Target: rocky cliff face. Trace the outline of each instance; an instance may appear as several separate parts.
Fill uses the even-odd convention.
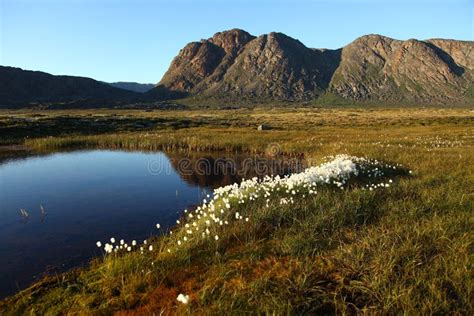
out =
[[[271,33],[257,38],[242,30],[235,29],[215,34],[211,39],[188,44],[181,50],[159,84],[173,90],[194,94],[235,96],[252,98],[272,97],[282,99],[304,99],[316,96],[327,87],[331,77],[329,73],[335,69],[337,58],[337,52],[309,49],[300,42],[281,33]]]
[[[449,62],[453,62],[461,67],[466,68],[470,70],[474,70],[474,42],[470,41],[461,41],[441,39],[432,39],[427,41],[440,49],[442,54],[446,57]]]
[[[343,98],[356,100],[391,101],[399,102],[410,101],[432,103],[469,102],[471,90],[473,86],[474,42],[436,39],[424,41],[413,40],[401,41],[378,35],[369,35],[361,37],[343,48],[336,50],[310,49],[297,40],[280,33],[272,33],[256,37],[242,30],[235,29],[229,31],[217,33],[212,38],[188,44],[177,56],[159,84],[169,90],[194,95],[233,98],[300,100],[313,99],[326,92],[330,92]]]
[[[192,42],[185,46],[174,59],[170,67],[159,84],[171,90],[182,92],[201,92],[211,87],[214,83],[222,81],[223,77],[234,62],[236,57],[240,54],[247,43],[255,38],[243,30],[231,30],[224,32],[215,34],[212,38],[198,42]]]
[[[414,40],[400,41],[377,35],[370,35],[359,38],[342,49],[340,65],[334,74],[330,87],[331,91],[346,98],[358,100],[384,100],[401,101],[408,100],[424,102],[437,102],[462,101],[465,93],[472,81],[469,69],[465,69],[454,61],[450,54],[432,42]],[[462,54],[458,59],[465,61],[466,57]],[[451,53],[459,53],[458,49],[452,49]]]
[[[272,33],[259,37],[249,42],[219,83],[206,92],[209,94],[222,93],[245,97],[265,97],[285,99],[304,99],[316,96],[322,92],[327,86],[330,78],[327,74],[327,59],[323,52],[309,49],[300,42],[281,33]]]

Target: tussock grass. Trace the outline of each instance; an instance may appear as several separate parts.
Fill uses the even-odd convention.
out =
[[[183,233],[182,228],[175,227],[173,235],[156,238],[152,241],[155,251],[142,254],[138,252],[113,255],[95,260],[88,268],[50,277],[0,303],[3,314],[108,314],[114,312],[121,314],[226,314],[230,311],[237,313],[284,313],[473,314],[474,286],[472,271],[473,229],[473,194],[474,180],[472,159],[474,130],[470,114],[449,119],[443,115],[415,112],[407,124],[393,112],[385,117],[383,110],[373,113],[366,113],[350,128],[342,118],[340,124],[326,112],[321,119],[331,121],[332,125],[307,125],[296,122],[309,113],[277,115],[281,129],[259,132],[247,127],[226,127],[214,125],[173,130],[159,130],[98,135],[78,135],[59,138],[31,139],[25,142],[29,147],[40,149],[68,148],[74,146],[161,150],[207,151],[211,150],[259,153],[266,153],[270,144],[278,144],[279,152],[291,155],[304,155],[307,160],[316,164],[323,156],[344,153],[403,164],[414,172],[410,177],[399,177],[389,189],[370,191],[364,190],[357,184],[343,190],[328,188],[318,190],[317,196],[296,197],[294,205],[281,205],[273,200],[267,208],[261,199],[239,206],[241,215],[252,214],[249,222],[233,222],[219,234],[219,240],[196,240],[176,249],[176,239]],[[175,300],[180,292],[191,296],[190,304],[184,305]],[[261,111],[262,116],[271,115]]]

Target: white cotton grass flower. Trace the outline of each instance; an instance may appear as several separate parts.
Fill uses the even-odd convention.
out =
[[[97,247],[100,248],[102,247],[102,243],[99,241],[97,241],[96,244]]]
[[[151,244],[148,248],[149,251],[153,251],[153,247]]]
[[[177,298],[177,301],[182,303],[183,304],[188,304],[190,297],[189,299],[189,295],[182,294],[180,293]]]
[[[106,243],[104,247],[104,251],[107,253],[112,253],[110,252],[114,251],[113,245]]]
[[[132,242],[132,246],[136,246],[137,244],[136,240],[133,240]]]
[[[224,227],[232,222],[239,222],[243,225],[250,221],[248,211],[253,205],[239,207],[253,201],[261,202],[267,208],[282,205],[290,206],[302,199],[311,198],[316,194],[320,186],[330,186],[344,190],[351,179],[355,177],[368,183],[360,189],[372,191],[391,187],[393,180],[386,177],[390,175],[390,170],[395,170],[392,166],[373,160],[345,155],[338,155],[317,166],[308,168],[302,172],[284,176],[266,176],[260,179],[256,177],[215,189],[212,195],[207,196],[201,205],[190,211],[185,210],[182,218],[175,221],[178,225],[183,224],[183,231],[179,227],[176,233],[178,237],[176,241],[178,247],[187,242],[191,242],[197,238],[214,238],[217,242]],[[128,250],[129,246],[120,240],[120,247],[107,246],[106,252],[116,251],[123,248]],[[143,255],[143,248],[154,249],[145,239],[140,250]],[[137,246],[136,241],[132,241],[131,246]],[[115,238],[111,238],[111,243],[115,244]],[[161,228],[160,224],[155,224],[157,229]],[[174,235],[170,229],[169,234]]]
[[[129,246],[126,248],[128,252],[131,252],[132,248],[132,247]]]

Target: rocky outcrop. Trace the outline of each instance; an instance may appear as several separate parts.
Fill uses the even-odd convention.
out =
[[[170,67],[159,84],[171,90],[182,92],[201,92],[211,87],[214,83],[222,81],[223,77],[247,43],[255,38],[248,33],[240,30],[236,29],[215,34],[212,38],[198,42],[192,42],[185,46],[174,59]]]

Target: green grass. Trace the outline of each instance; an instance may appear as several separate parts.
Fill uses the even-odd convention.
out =
[[[251,218],[248,223],[234,222],[219,233],[219,242],[199,239],[177,249],[176,240],[184,231],[178,226],[172,235],[152,240],[156,251],[109,256],[92,262],[90,267],[47,278],[0,303],[3,314],[107,314],[119,311],[135,314],[215,314],[260,312],[282,314],[289,313],[472,314],[474,310],[473,254],[473,205],[474,169],[472,161],[474,127],[471,110],[418,109],[414,110],[369,110],[351,109],[329,110],[267,110],[200,112],[129,114],[140,116],[184,117],[194,123],[203,122],[199,127],[172,128],[161,125],[146,131],[124,131],[100,134],[28,139],[23,144],[35,150],[65,149],[75,146],[156,150],[221,151],[265,153],[271,145],[288,155],[302,155],[313,164],[318,164],[323,156],[342,153],[369,157],[402,164],[413,171],[411,177],[398,177],[391,187],[383,190],[368,191],[356,186],[343,190],[321,189],[316,196],[299,196],[294,204],[282,206],[273,199],[267,208],[261,198],[238,207],[240,213]],[[275,129],[262,132],[254,130],[258,122],[270,123]],[[175,300],[179,293],[189,294],[192,299],[187,306]]]

